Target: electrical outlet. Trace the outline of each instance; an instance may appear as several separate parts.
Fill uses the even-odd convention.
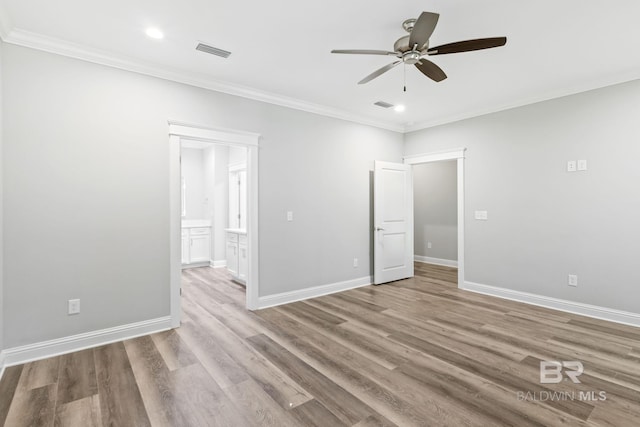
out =
[[[571,160],[567,162],[567,171],[570,172],[575,172],[577,169],[577,165],[575,160]]]
[[[432,248],[432,242],[427,242],[427,248],[430,249]]]
[[[353,261],[353,267],[356,268],[357,268],[359,264],[358,259],[359,258],[354,258]]]
[[[578,279],[577,275],[570,275],[572,274],[568,275],[568,286],[577,287],[578,285]]]
[[[78,314],[80,313],[80,299],[70,299],[72,300],[68,300],[68,313],[69,315]]]
[[[293,213],[292,211],[288,211],[287,214],[287,221],[293,221]]]

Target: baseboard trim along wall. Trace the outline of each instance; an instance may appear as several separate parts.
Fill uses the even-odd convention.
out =
[[[565,300],[498,287],[497,287],[465,281],[464,285],[461,289],[487,295],[544,307],[566,312],[637,327],[640,327],[640,314]]]
[[[226,267],[227,263],[227,261],[225,260],[216,260],[210,262],[210,267],[215,268],[221,268]]]
[[[5,357],[4,352],[0,352],[0,380],[1,380],[5,370]]]
[[[361,278],[340,282],[287,292],[261,297],[259,297],[258,304],[258,309],[262,309],[317,297],[369,285],[373,283],[373,279],[370,275]]]
[[[458,267],[458,261],[454,260],[441,259],[417,255],[414,255],[414,261],[424,263],[439,265],[451,267]]]
[[[196,262],[188,264],[182,264],[181,267],[182,270],[192,268],[204,267],[208,267],[211,265],[210,261],[203,261],[201,262]]]
[[[171,316],[164,317],[81,334],[12,348],[5,349],[0,356],[0,360],[5,359],[2,368],[15,365],[86,349],[162,331],[171,329]]]

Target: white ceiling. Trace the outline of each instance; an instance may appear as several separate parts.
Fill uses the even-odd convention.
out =
[[[254,1],[206,0],[123,0],[96,1],[76,0],[0,0],[1,36],[7,42],[30,46],[258,99],[398,130],[411,130],[621,82],[640,78],[640,1],[636,0],[539,0],[535,1],[485,0],[426,0],[335,0],[311,1],[289,0]],[[403,66],[397,67],[366,85],[356,85],[364,76],[392,61],[393,57],[331,54],[330,49],[372,49],[393,50],[394,41],[405,34],[400,23],[425,11],[440,13],[440,20],[430,42],[432,46],[472,38],[507,36],[507,46],[495,49],[431,57],[449,76],[442,83],[434,83],[409,65],[406,70],[407,92],[403,93]],[[233,52],[227,60],[194,50],[199,41]],[[404,114],[372,105],[378,100],[407,105]],[[165,33],[164,40],[152,40],[145,35],[146,27],[159,26]]]

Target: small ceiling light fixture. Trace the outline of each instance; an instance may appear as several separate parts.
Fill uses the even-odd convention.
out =
[[[396,105],[394,108],[395,111],[399,113],[404,112],[406,108],[404,105]]]
[[[146,30],[146,35],[151,38],[156,39],[163,39],[164,35],[162,31],[157,28],[151,27]]]

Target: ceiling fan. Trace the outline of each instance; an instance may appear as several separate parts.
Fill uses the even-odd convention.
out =
[[[499,37],[468,40],[450,43],[435,47],[429,47],[429,39],[435,29],[440,14],[428,12],[422,12],[418,19],[406,19],[401,26],[410,34],[397,40],[394,45],[394,51],[374,50],[332,50],[331,53],[346,54],[382,55],[395,56],[398,60],[375,71],[364,78],[357,84],[364,84],[378,77],[401,63],[413,65],[426,76],[435,81],[439,82],[447,78],[443,70],[434,63],[424,57],[428,56],[464,52],[499,47],[506,44],[506,37]]]

